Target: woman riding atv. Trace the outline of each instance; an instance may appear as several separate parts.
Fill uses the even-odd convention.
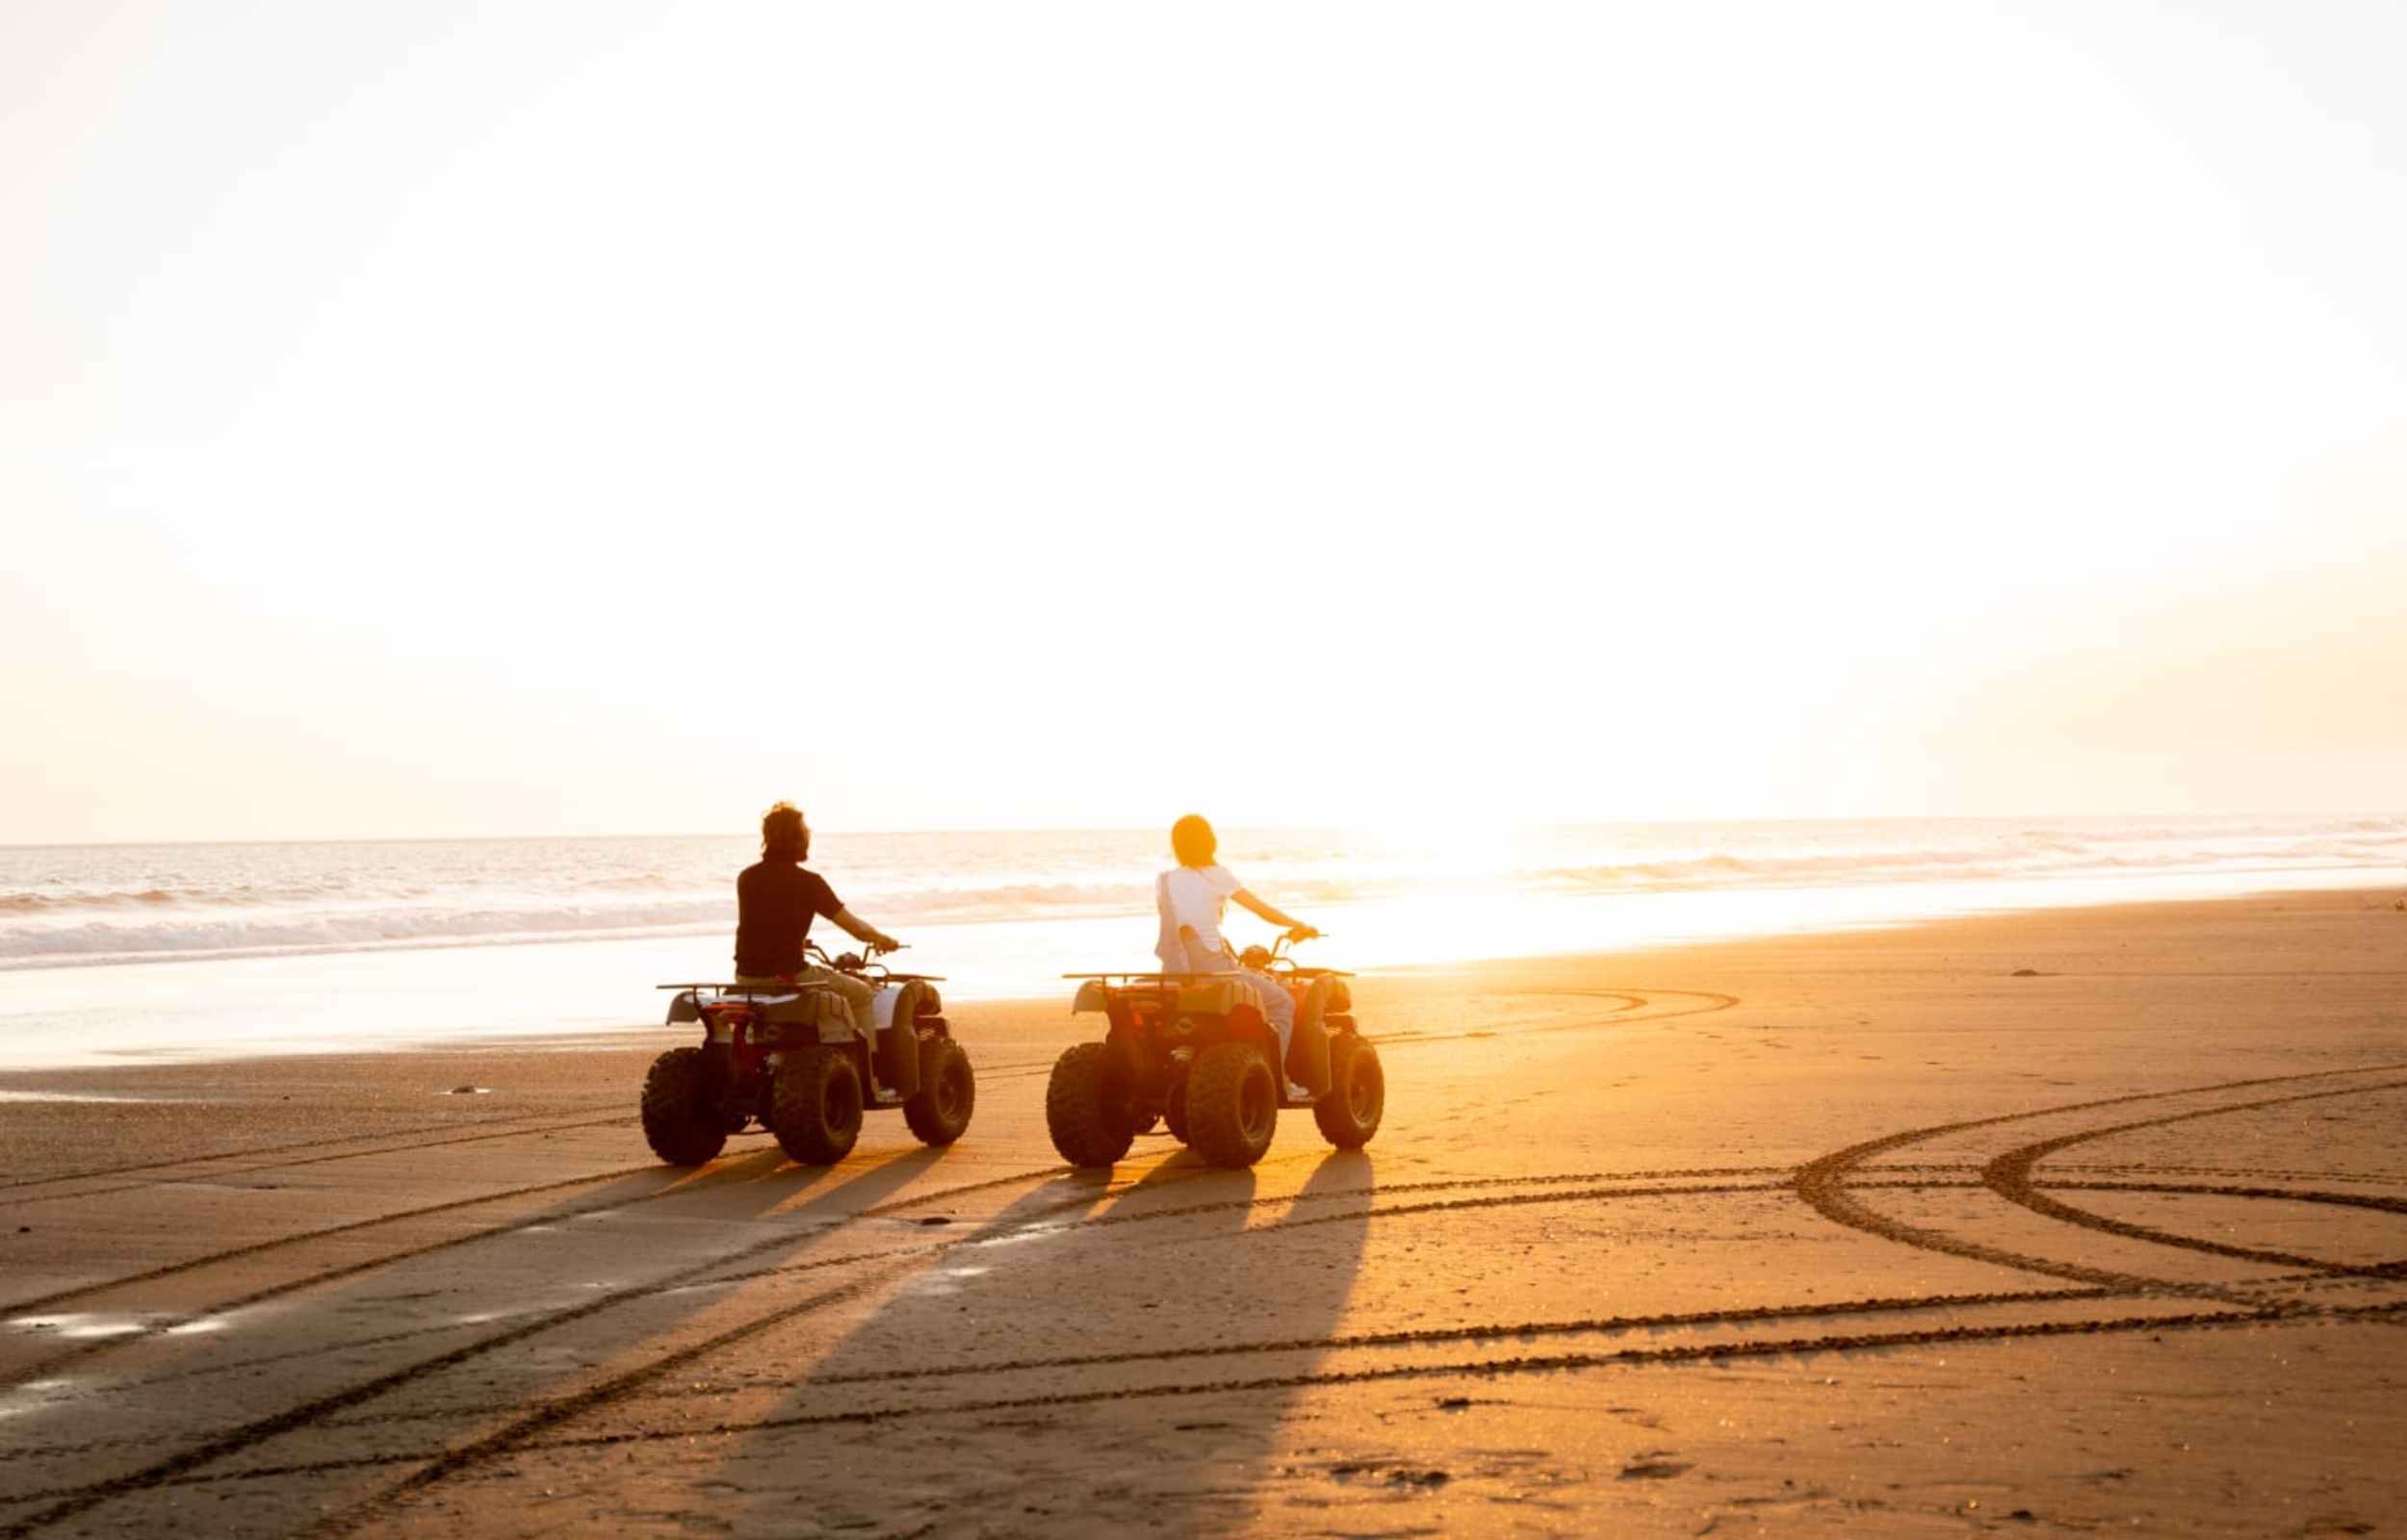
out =
[[[1157,877],[1156,897],[1160,927],[1154,951],[1165,972],[1176,974],[1235,974],[1249,986],[1277,1037],[1281,1064],[1285,1062],[1294,1023],[1295,1000],[1266,973],[1243,966],[1220,931],[1227,902],[1232,899],[1269,923],[1282,928],[1290,940],[1304,940],[1320,933],[1255,896],[1216,859],[1216,835],[1207,819],[1193,813],[1181,817],[1171,827],[1171,844],[1178,864]],[[1311,1093],[1290,1084],[1289,1095],[1300,1100]]]

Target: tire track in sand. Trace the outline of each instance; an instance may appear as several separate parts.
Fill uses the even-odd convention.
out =
[[[1397,1366],[1328,1373],[1263,1377],[1225,1381],[1221,1386],[1148,1387],[1133,1391],[1001,1399],[921,1409],[929,1413],[1063,1404],[1071,1401],[1206,1392],[1215,1388],[1237,1389],[1336,1383],[1411,1375],[1510,1373],[1643,1361],[1665,1361],[1755,1353],[1840,1350],[1902,1343],[1975,1340],[2010,1335],[2223,1324],[2285,1312],[2235,1303],[2231,1307],[2181,1317],[2159,1314],[2075,1322],[2017,1322],[1977,1327],[1934,1326],[1900,1332],[1845,1335],[1736,1344],[1713,1344],[1508,1359],[1483,1363]],[[442,1356],[286,1410],[137,1473],[81,1488],[42,1512],[20,1520],[0,1535],[29,1534],[142,1485],[242,1478],[205,1476],[202,1468],[224,1455],[305,1424],[317,1417],[358,1404],[462,1359],[582,1318],[620,1301],[597,1300],[572,1311],[558,1312]],[[537,1442],[567,1442],[547,1437],[564,1424],[634,1396],[667,1373],[799,1317],[874,1286],[876,1279],[863,1278],[734,1324],[703,1343],[675,1349],[610,1380],[556,1399],[481,1441],[432,1457],[438,1462],[389,1491],[394,1494],[424,1489],[490,1458]],[[1952,1132],[2083,1110],[2265,1085],[2328,1078],[2337,1071],[2318,1075],[2273,1077],[2181,1091],[2142,1093],[1904,1133],[1852,1146],[1799,1168],[1794,1186],[1808,1204],[1833,1217],[1826,1203],[1844,1212],[1851,1187],[1873,1185],[1855,1181],[1859,1168],[1876,1154]],[[875,1257],[834,1260],[824,1265],[868,1265],[889,1258],[898,1268],[905,1257],[919,1258],[996,1238],[973,1236],[940,1240]],[[2168,1287],[2156,1280],[2109,1272],[2094,1291],[2051,1291],[2065,1297],[2105,1297],[2120,1293],[2162,1291]],[[1552,1196],[1553,1201],[1597,1202],[1614,1198],[1656,1196],[1655,1191],[1623,1187],[1606,1191],[1591,1184]],[[769,1419],[747,1426],[806,1425],[814,1422],[872,1420],[889,1415],[921,1415],[872,1409],[822,1417]],[[1761,1168],[1714,1174],[1742,1179],[1743,1185],[1701,1184],[1696,1191],[1766,1191],[1788,1185],[1760,1182]],[[699,1266],[674,1280],[660,1280],[641,1291],[646,1294],[676,1287],[742,1258],[733,1253]],[[1919,1245],[1927,1233],[1873,1216],[1876,1234]],[[1482,1199],[1435,1201],[1400,1207],[1386,1218],[1479,1205]],[[1277,1349],[1329,1351],[1361,1346],[1333,1336]],[[1550,1194],[1502,1191],[1484,1200],[1493,1205],[1548,1200]],[[2395,1306],[2325,1310],[2314,1314],[2353,1317],[2387,1317]],[[945,1194],[931,1194],[878,1206],[886,1212],[903,1212],[939,1199]],[[1887,1308],[1921,1310],[1946,1307],[1947,1296],[1933,1296],[1900,1302]],[[1030,1172],[999,1178],[993,1185],[1025,1182],[1048,1172]],[[1103,1216],[1088,1222],[1136,1222],[1147,1216]],[[1277,1232],[1279,1223],[1239,1231],[1246,1239]],[[654,1434],[600,1434],[590,1441],[608,1443]],[[1232,1206],[1218,1203],[1162,1212],[1161,1219],[1201,1209]],[[384,1465],[414,1457],[378,1455],[358,1464]],[[1457,1328],[1457,1333],[1506,1332],[1510,1326]],[[1285,1198],[1261,1198],[1235,1205],[1251,1207],[1290,1201]],[[1592,1321],[1569,1325],[1592,1329],[1611,1322]],[[2344,1088],[2321,1094],[2349,1094],[2366,1088]],[[2266,1098],[2266,1105],[2306,1098]],[[758,1250],[790,1242],[782,1236]],[[1379,1222],[1381,1211],[1374,1210],[1364,1222]],[[880,1210],[872,1208],[851,1217],[859,1219]],[[1227,1351],[1261,1350],[1239,1345]],[[1543,1178],[1508,1179],[1521,1185]]]
[[[1901,1245],[2124,1291],[2223,1296],[2222,1286],[2185,1283],[2029,1255],[1985,1241],[1928,1228],[1882,1214],[1854,1194],[1874,1185],[1858,1175],[1877,1157],[1919,1143],[2015,1123],[2178,1098],[2212,1096],[2349,1076],[2395,1075],[2407,1065],[2389,1065],[2247,1079],[2166,1091],[2135,1093],[1911,1130],[1851,1145],[1799,1168],[1794,1186],[1801,1199],[1832,1222]],[[2303,1102],[2379,1093],[2401,1089],[2407,1082],[2378,1081],[2246,1100],[2221,1102],[2042,1141],[1994,1156],[1980,1166],[1982,1185],[2032,1212],[2081,1227],[2189,1249],[2218,1250],[2218,1244],[2196,1244],[2174,1233],[2123,1224],[2044,1197],[2031,1172],[2045,1154],[2097,1138]],[[2388,1263],[2368,1268],[2267,1251],[2245,1259],[2343,1275],[2394,1275]]]

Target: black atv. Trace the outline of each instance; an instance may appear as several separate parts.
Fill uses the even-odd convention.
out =
[[[935,976],[901,974],[850,952],[831,960],[814,943],[809,960],[865,982],[876,989],[874,1040],[863,1038],[846,999],[834,988],[811,984],[687,984],[660,986],[675,991],[666,1022],[702,1024],[702,1044],[669,1049],[653,1063],[641,1094],[641,1120],[647,1142],[662,1162],[696,1167],[717,1156],[731,1135],[765,1129],[799,1165],[820,1166],[838,1163],[855,1146],[865,1110],[899,1108],[912,1133],[929,1146],[948,1145],[962,1136],[971,1120],[976,1091],[970,1058],[948,1031]]]
[[[1230,975],[1116,973],[1064,975],[1081,981],[1072,1010],[1103,1014],[1108,1025],[1103,1041],[1074,1044],[1056,1060],[1047,1092],[1047,1125],[1056,1150],[1074,1167],[1112,1166],[1157,1118],[1208,1163],[1228,1169],[1251,1167],[1270,1148],[1281,1108],[1309,1107],[1324,1137],[1339,1149],[1359,1149],[1374,1136],[1384,1113],[1385,1080],[1378,1054],[1354,1020],[1348,972],[1298,967],[1284,953],[1285,937],[1269,949],[1250,948],[1241,962],[1271,976],[1297,1003],[1284,1074],[1275,1065],[1277,1039],[1249,988]],[[1289,1095],[1290,1081],[1307,1091],[1302,1098]]]

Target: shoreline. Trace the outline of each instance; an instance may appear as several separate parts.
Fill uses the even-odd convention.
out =
[[[724,937],[710,936],[538,942],[0,970],[0,1070],[272,1058],[321,1053],[441,1051],[459,1044],[572,1041],[641,1030],[663,979],[706,977]],[[1541,898],[1505,909],[1476,899],[1340,910],[1323,917],[1349,924],[1307,961],[1361,973],[1509,963],[1522,957],[1611,957],[1638,951],[1904,928],[1982,916],[2104,910],[2162,903],[2227,902],[2284,893],[2395,892],[2407,903],[2407,886],[2379,871],[2346,867],[2317,874],[2286,873],[2287,886],[2231,888],[2195,878],[2069,879]],[[1090,962],[1146,966],[1130,938],[1146,928],[1127,916],[928,928],[927,944],[903,961],[937,973],[948,1001],[983,1007],[1036,1004],[1066,995],[1056,975]],[[1418,962],[1414,937],[1442,936],[1454,957]]]

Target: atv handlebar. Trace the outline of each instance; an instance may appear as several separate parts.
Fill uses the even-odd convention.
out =
[[[1319,938],[1322,934],[1310,925],[1298,924],[1280,934],[1267,948],[1257,945],[1249,946],[1238,954],[1238,962],[1243,966],[1265,972],[1293,972],[1297,965],[1286,949],[1307,939]]]
[[[882,947],[869,943],[864,943],[864,954],[849,951],[831,956],[815,940],[805,943],[806,961],[835,971],[872,982],[934,979],[942,976],[896,973],[877,960],[882,956],[904,949],[907,943],[897,943],[892,947]]]
[[[1242,967],[1304,979],[1326,976],[1352,977],[1346,969],[1301,968],[1285,951],[1288,946],[1306,939],[1321,938],[1322,934],[1310,926],[1299,925],[1278,936],[1269,947],[1249,946],[1235,959]],[[1228,976],[1224,974],[1144,972],[1085,972],[1062,974],[1064,979],[1116,981],[1127,984],[1202,983]]]

